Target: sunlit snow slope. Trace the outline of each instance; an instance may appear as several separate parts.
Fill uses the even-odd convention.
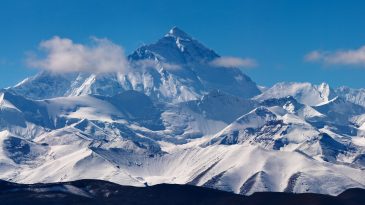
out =
[[[162,38],[155,43],[140,47],[128,57],[132,70],[118,73],[56,73],[42,72],[0,92],[0,179],[22,183],[53,182],[83,179],[102,179],[125,185],[142,186],[164,183],[188,184],[213,188],[248,195],[258,191],[311,192],[335,195],[354,187],[365,188],[365,95],[363,89],[331,88],[328,84],[314,85],[307,83],[279,83],[270,88],[260,90],[254,82],[237,68],[214,67],[210,62],[221,57],[175,26]]]

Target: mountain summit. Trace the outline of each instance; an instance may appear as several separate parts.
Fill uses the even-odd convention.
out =
[[[279,83],[260,92],[255,83],[237,68],[225,68],[213,66],[211,61],[221,57],[181,30],[176,27],[154,43],[140,47],[127,58],[130,65],[128,72],[96,73],[81,72],[57,74],[44,71],[23,81],[16,86],[0,91],[0,179],[22,183],[55,182],[83,179],[102,179],[125,185],[142,186],[165,183],[172,184],[189,184],[249,195],[255,192],[306,192],[336,195],[351,187],[365,188],[365,91],[347,88],[333,89],[327,84],[313,85],[309,83]],[[74,192],[83,193],[78,190],[69,189]]]
[[[140,47],[136,51],[132,53],[130,57],[134,60],[142,59],[147,58],[157,58],[162,61],[169,63],[181,64],[188,65],[210,63],[208,62],[220,56],[214,52],[214,51],[206,47],[186,33],[177,27],[173,27],[164,37],[160,39],[155,43]]]
[[[158,101],[179,102],[196,99],[213,90],[219,89],[225,92],[245,98],[251,97],[260,93],[256,85],[249,77],[245,75],[237,68],[231,68],[229,69],[211,66],[209,62],[220,57],[214,51],[206,47],[175,26],[163,37],[154,43],[140,47],[130,55],[128,57],[130,64],[134,69],[128,72],[102,73],[79,73],[56,74],[47,72],[43,72],[33,77],[29,78],[9,89],[16,93],[32,99],[44,99],[53,97],[70,96],[88,95],[92,94],[113,96],[126,90],[134,90],[145,93],[153,99]]]
[[[182,30],[176,26],[174,26],[174,27],[170,29],[168,33],[165,35],[166,37],[171,36],[176,38],[187,39],[192,39],[192,37],[188,34],[186,33]]]

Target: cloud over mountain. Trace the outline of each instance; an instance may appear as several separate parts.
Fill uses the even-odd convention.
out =
[[[103,72],[122,71],[128,69],[128,62],[124,54],[123,48],[107,39],[101,39],[94,37],[91,38],[91,44],[89,45],[75,43],[70,39],[56,36],[48,40],[42,41],[39,46],[39,50],[43,52],[42,57],[34,53],[28,56],[27,61],[28,66],[56,72],[74,72],[81,71],[102,73]]]
[[[210,62],[211,65],[213,66],[231,68],[238,67],[242,67],[246,68],[249,67],[253,67],[257,66],[257,62],[253,59],[249,58],[243,58],[227,56],[223,56],[218,58],[217,58]]]
[[[357,49],[342,50],[334,51],[323,51],[315,50],[309,53],[305,56],[305,60],[311,62],[317,62],[322,63],[328,65],[346,65],[359,66],[364,67],[365,65],[365,46],[363,46]]]

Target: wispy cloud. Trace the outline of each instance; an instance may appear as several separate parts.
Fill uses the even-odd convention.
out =
[[[209,63],[211,65],[216,67],[235,68],[246,68],[255,67],[257,66],[257,62],[253,59],[249,58],[242,58],[236,57],[224,56],[215,59]]]
[[[361,48],[356,49],[332,51],[322,51],[316,50],[309,53],[305,56],[305,60],[309,62],[317,62],[322,63],[328,65],[344,65],[361,66],[365,66],[365,46],[359,47]]]
[[[157,61],[150,59],[143,59],[145,60],[140,60],[132,62],[133,63],[131,66],[136,69],[142,69],[155,68],[159,66],[162,66],[164,69],[169,70],[176,70],[181,69],[181,66],[176,64],[167,63],[165,62]]]
[[[122,71],[128,69],[128,62],[124,54],[123,48],[113,43],[107,39],[91,38],[91,45],[86,45],[75,43],[71,40],[66,38],[61,38],[56,36],[48,40],[41,42],[39,46],[40,51],[44,52],[44,56],[40,57],[33,53],[28,55],[27,62],[28,66],[56,72],[75,72],[79,71],[98,72],[105,72]]]

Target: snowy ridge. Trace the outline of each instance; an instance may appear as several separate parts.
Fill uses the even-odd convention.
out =
[[[226,69],[212,66],[209,63],[220,56],[200,43],[178,28],[174,27],[162,38],[155,43],[140,47],[128,57],[132,70],[125,73],[121,72],[96,74],[92,73],[79,73],[57,74],[46,72],[42,72],[35,76],[25,80],[15,86],[8,89],[18,94],[34,99],[41,99],[65,96],[75,96],[92,94],[112,96],[127,90],[134,90],[145,93],[153,99],[165,102],[167,101],[180,102],[197,99],[211,90],[219,89],[231,94],[247,98],[259,94],[260,91],[254,82],[237,68]]]
[[[318,85],[313,85],[309,83],[297,83],[293,82],[289,83],[284,82],[273,85],[274,86],[266,90],[260,95],[254,98],[259,100],[263,100],[273,98],[280,98],[289,96],[293,96],[295,99],[304,104],[311,105],[316,105],[330,100],[333,96],[330,89],[329,85],[325,83]]]
[[[248,195],[258,191],[311,192],[336,195],[347,189],[355,187],[365,188],[365,104],[362,96],[363,90],[343,88],[331,89],[328,84],[314,85],[307,83],[279,83],[270,88],[259,87],[237,68],[221,68],[210,66],[209,61],[220,57],[180,29],[175,27],[155,43],[140,47],[128,57],[133,70],[126,73],[76,73],[58,74],[42,72],[21,82],[15,86],[0,91],[0,179],[9,180],[21,183],[52,182],[67,181],[87,178],[107,180],[125,185],[142,186],[163,183],[189,184],[213,188]]]

